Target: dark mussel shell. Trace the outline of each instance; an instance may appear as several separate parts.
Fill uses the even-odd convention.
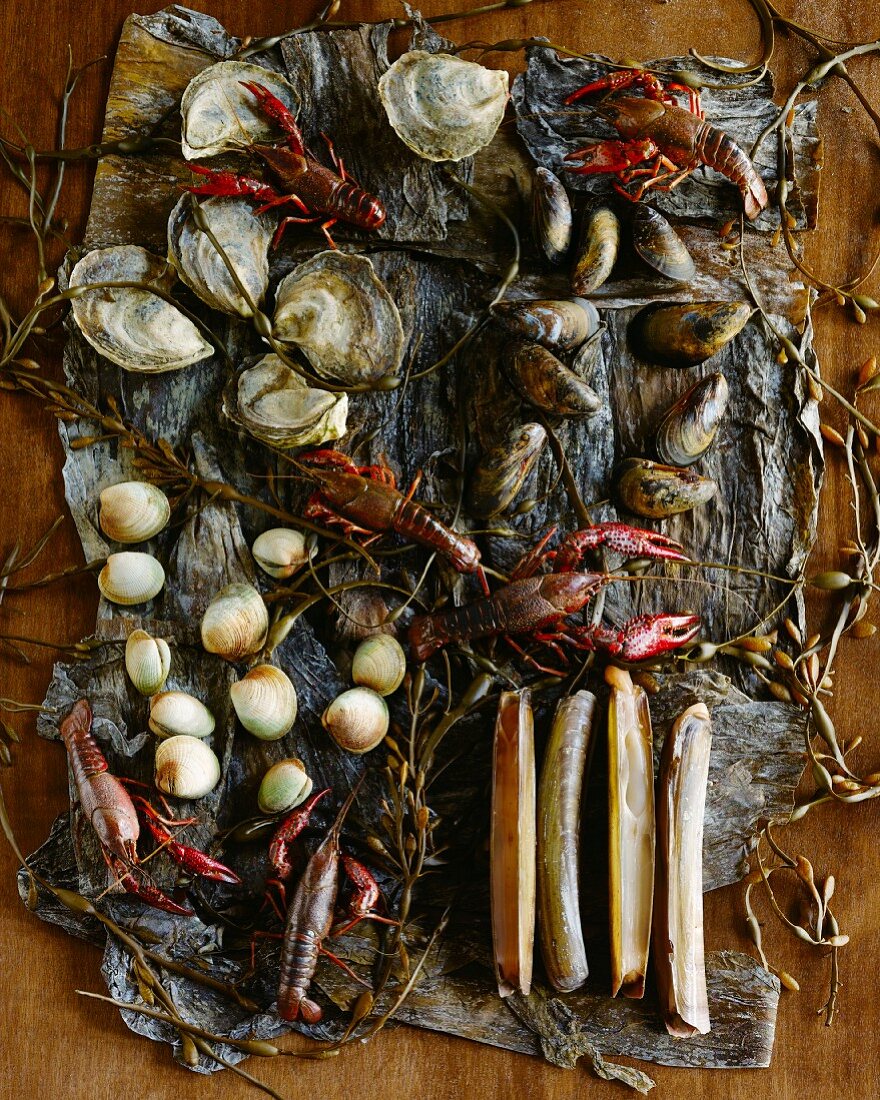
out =
[[[523,399],[545,412],[557,417],[584,417],[595,413],[601,406],[601,401],[596,393],[572,371],[555,357],[549,350],[537,343],[513,342],[506,350],[507,371],[513,386]]]
[[[571,291],[577,295],[589,295],[603,285],[610,275],[618,255],[620,240],[620,223],[615,213],[609,208],[602,206],[587,211],[584,218],[577,253],[571,275]]]
[[[546,441],[547,433],[541,424],[527,423],[513,428],[507,432],[500,442],[485,452],[473,472],[468,491],[468,511],[474,517],[485,519],[503,512],[511,505],[538,459]]]
[[[708,501],[717,491],[717,484],[711,479],[701,476],[692,470],[659,464],[644,458],[631,458],[621,463],[616,472],[616,489],[620,503],[628,510],[640,516],[659,519],[687,511]]]
[[[660,460],[673,466],[688,466],[698,460],[710,447],[726,410],[729,396],[728,384],[723,374],[714,373],[702,379],[689,389],[667,412],[656,430],[656,449]]]
[[[633,320],[630,333],[636,352],[652,362],[673,367],[687,367],[699,364],[718,352],[742,329],[753,312],[753,308],[749,303],[741,301],[711,301],[689,304],[652,304],[641,309]]]
[[[550,264],[561,264],[570,248],[573,221],[570,201],[564,186],[552,172],[539,166],[535,171],[532,188],[532,223],[534,240],[539,250]]]
[[[552,350],[570,350],[578,347],[599,329],[600,321],[596,308],[582,297],[556,300],[533,299],[501,301],[493,309],[493,316],[511,335],[527,341],[539,343]]]
[[[633,215],[632,226],[633,245],[637,253],[649,266],[671,280],[682,282],[689,282],[696,273],[695,264],[688,250],[668,220],[658,211],[639,202]]]

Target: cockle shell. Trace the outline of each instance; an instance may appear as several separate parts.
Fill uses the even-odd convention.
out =
[[[546,442],[547,434],[543,426],[535,422],[516,426],[506,433],[500,442],[483,454],[471,476],[467,500],[469,513],[477,518],[486,519],[503,512],[511,505],[538,459]]]
[[[259,789],[257,799],[259,808],[263,813],[274,814],[285,813],[304,802],[313,789],[313,782],[306,772],[301,760],[294,758],[279,761],[270,767],[263,777]]]
[[[125,649],[125,663],[127,672],[134,686],[142,695],[149,697],[161,691],[170,670],[171,656],[169,645],[164,639],[152,637],[149,633],[141,629],[136,629],[128,636]]]
[[[362,754],[374,749],[384,738],[389,729],[389,712],[384,698],[368,687],[355,687],[344,692],[332,701],[322,716],[322,724],[339,747],[351,753]]]
[[[506,351],[507,372],[514,387],[527,402],[552,415],[563,417],[584,417],[595,413],[602,406],[597,394],[573,372],[544,347],[536,343],[514,342]]]
[[[753,311],[753,307],[745,301],[715,302],[673,303],[646,306],[638,312],[632,322],[632,336],[636,350],[651,362],[674,367],[687,367],[699,364],[718,352],[743,328]]]
[[[262,664],[254,667],[240,680],[230,686],[230,697],[239,720],[246,730],[261,740],[271,741],[282,738],[293,726],[297,712],[297,697],[295,688],[289,678],[281,669],[269,664]]]
[[[658,211],[640,202],[633,213],[632,231],[634,247],[639,256],[650,266],[671,280],[682,282],[690,281],[696,273],[695,264],[686,246],[667,219]]]
[[[399,312],[386,287],[377,276],[369,257],[328,250],[317,254],[295,268],[282,280],[277,291],[273,333],[279,341],[297,345],[318,375],[348,385],[374,383],[386,376],[394,376],[399,372],[403,357],[404,335]]]
[[[86,340],[105,358],[129,371],[155,373],[178,370],[210,357],[215,350],[191,320],[172,304],[148,290],[127,287],[96,289],[83,293],[71,301],[73,317]],[[70,288],[104,282],[133,282],[151,284],[166,293],[170,292],[175,280],[174,271],[166,261],[135,245],[117,245],[88,252],[73,268],[70,278]]]
[[[388,696],[397,690],[402,682],[406,672],[407,663],[405,654],[399,642],[390,634],[378,634],[364,639],[358,646],[353,657],[352,670],[352,678],[355,684],[370,688],[382,696]]]
[[[348,395],[310,386],[303,377],[287,365],[275,353],[269,353],[228,381],[223,392],[223,414],[257,440],[279,447],[310,446],[338,439],[347,432]]]
[[[571,276],[571,289],[575,295],[590,295],[600,288],[611,274],[618,255],[620,239],[620,223],[615,213],[607,207],[598,207],[587,212],[583,221],[578,249]]]
[[[621,503],[630,511],[638,515],[650,518],[662,518],[687,511],[708,501],[717,492],[717,484],[711,479],[700,475],[688,468],[681,468],[664,465],[642,458],[632,458],[621,463],[617,472],[617,492]]]
[[[160,739],[178,735],[185,735],[197,738],[209,737],[215,729],[215,718],[202,702],[186,692],[174,690],[159,693],[152,698],[150,708],[149,727]]]
[[[656,449],[661,460],[673,466],[687,466],[697,461],[710,447],[727,407],[729,390],[724,374],[714,373],[696,383],[669,409],[657,429],[656,436]]]
[[[536,167],[532,185],[532,229],[536,246],[550,264],[559,264],[564,260],[571,243],[573,218],[568,192],[553,172],[543,167]]]
[[[157,746],[155,756],[154,781],[157,788],[166,794],[180,798],[199,799],[214,789],[219,781],[221,772],[219,760],[211,748],[203,741],[191,736],[179,735],[162,740]]]
[[[478,64],[452,55],[415,50],[404,54],[383,74],[378,83],[379,94],[391,125],[398,137],[419,156],[432,161],[458,161],[475,153],[492,140],[502,120],[508,97],[508,75],[505,71],[488,69]]]
[[[301,532],[286,528],[272,528],[260,534],[254,542],[252,548],[252,554],[257,565],[269,575],[277,579],[284,579],[289,577],[308,561],[310,555],[306,539]]]
[[[201,624],[201,635],[203,646],[208,652],[218,654],[230,661],[235,661],[258,651],[264,644],[268,630],[268,613],[264,602],[259,592],[249,584],[235,583],[224,587],[215,596],[204,613]]]
[[[147,482],[126,481],[108,487],[100,493],[100,508],[99,521],[102,531],[112,540],[123,543],[135,543],[147,540],[159,533],[168,523],[171,511],[167,497],[158,487]]]
[[[171,212],[168,223],[168,256],[183,282],[207,305],[224,313],[249,318],[262,304],[269,282],[268,255],[274,228],[267,217],[254,215],[254,205],[243,197],[211,197],[201,201],[200,210],[248,294],[243,296],[222,257],[206,233],[196,227],[191,213],[196,197],[185,192]]]
[[[598,310],[583,297],[557,300],[529,299],[503,301],[494,306],[492,313],[495,320],[517,338],[538,343],[549,349],[563,351],[575,349],[598,330],[600,322]]]
[[[252,93],[241,84],[246,81],[262,84],[295,114],[298,107],[297,96],[291,84],[275,71],[249,63],[226,61],[209,66],[196,75],[187,86],[181,99],[182,136],[181,147],[186,159],[201,159],[229,151],[245,149],[258,142],[276,140],[279,135],[277,124],[262,110]]]
[[[161,590],[165,582],[165,574],[161,563],[150,554],[140,552],[126,551],[109,555],[98,577],[98,585],[102,595],[111,602],[123,606],[131,606],[143,603],[155,597]]]

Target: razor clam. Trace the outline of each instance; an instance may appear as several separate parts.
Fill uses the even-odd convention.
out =
[[[225,416],[260,441],[283,448],[314,445],[340,438],[347,431],[348,395],[310,387],[300,375],[289,367],[274,353],[269,353],[229,380],[224,389],[222,409]]]
[[[722,302],[713,301],[688,304],[657,304],[646,306],[637,313],[632,323],[632,337],[637,351],[650,361],[666,366],[683,367],[698,365],[719,351],[743,328],[753,311],[753,307],[745,301]]]
[[[327,249],[294,268],[282,281],[277,290],[273,334],[280,341],[298,346],[318,374],[345,385],[372,383],[398,373],[403,359],[404,337],[400,315],[393,300],[367,257]]]
[[[220,254],[206,234],[194,226],[191,209],[197,201],[193,195],[185,193],[171,212],[168,223],[168,256],[183,282],[207,305],[224,313],[249,318],[262,303],[268,286],[269,276],[268,253],[274,231],[267,218],[254,215],[252,205],[246,198],[214,197],[201,201],[200,210],[248,294],[243,296]]]
[[[206,158],[225,152],[246,149],[257,142],[277,140],[278,129],[241,82],[254,82],[263,85],[295,114],[298,107],[297,95],[292,85],[277,72],[257,65],[232,61],[224,61],[209,66],[196,75],[187,86],[181,99],[182,136],[181,145],[184,157],[188,160]]]
[[[658,455],[663,462],[673,466],[688,466],[698,460],[710,447],[726,410],[729,394],[728,384],[723,374],[713,373],[697,382],[668,410],[656,431],[656,448]]]
[[[689,469],[659,464],[644,458],[632,458],[626,460],[618,466],[616,487],[619,500],[624,507],[638,515],[650,518],[662,518],[687,511],[708,501],[718,491],[716,482]]]
[[[524,340],[536,342],[551,350],[571,350],[579,346],[599,329],[600,321],[596,308],[584,298],[575,298],[554,300],[538,299],[509,300],[500,302],[493,307],[492,316],[513,336]]]
[[[472,475],[468,491],[468,511],[473,516],[483,519],[502,513],[511,505],[538,459],[546,441],[547,433],[541,424],[530,423],[513,427],[500,442],[483,454]]]
[[[532,185],[532,231],[536,246],[550,264],[561,264],[570,248],[572,232],[572,211],[567,191],[557,177],[546,168],[536,167]]]
[[[509,376],[514,387],[523,399],[545,412],[562,417],[584,417],[595,413],[602,405],[597,394],[548,350],[539,344],[534,343],[516,342],[507,349],[506,357]]]
[[[490,70],[476,63],[448,54],[416,50],[405,53],[383,74],[378,83],[378,91],[390,124],[399,138],[416,154],[431,161],[459,161],[477,152],[491,141],[502,121],[508,97],[508,74],[502,70]]]
[[[589,295],[603,285],[610,275],[617,258],[620,240],[620,223],[615,213],[609,208],[600,206],[588,212],[583,221],[577,256],[571,274],[571,289],[575,295]]]
[[[71,301],[73,317],[86,340],[105,358],[129,371],[154,373],[178,370],[212,356],[214,349],[191,320],[172,304],[146,289],[122,287],[97,289],[83,293]],[[174,271],[166,261],[136,245],[116,245],[87,253],[72,269],[69,284],[71,288],[97,283],[134,282],[152,285],[168,294],[175,283]]]
[[[638,255],[652,268],[673,281],[686,282],[691,280],[696,272],[695,264],[688,250],[668,220],[658,210],[639,202],[633,215],[632,226],[633,244]]]

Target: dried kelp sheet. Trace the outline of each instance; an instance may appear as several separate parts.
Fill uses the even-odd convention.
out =
[[[115,772],[149,780],[152,750],[145,734],[147,707],[123,674],[123,640],[135,624],[170,639],[174,656],[169,684],[202,697],[218,719],[213,744],[224,766],[224,784],[194,808],[201,820],[184,835],[187,842],[208,847],[225,828],[253,813],[257,784],[267,765],[284,756],[299,755],[317,784],[334,787],[334,802],[315,813],[319,830],[362,768],[368,773],[345,839],[355,852],[379,815],[379,761],[345,756],[328,741],[318,719],[327,702],[346,685],[336,637],[324,620],[301,618],[274,657],[295,682],[301,707],[294,733],[278,743],[260,743],[236,729],[228,698],[228,683],[243,671],[201,651],[195,626],[208,599],[222,584],[244,579],[271,588],[255,571],[247,546],[269,521],[232,505],[191,500],[188,513],[149,544],[168,572],[164,593],[135,614],[101,605],[96,636],[107,644],[82,663],[57,667],[40,728],[50,738],[75,697],[89,695],[96,714],[95,731]],[[635,308],[656,295],[679,296],[633,264],[601,303],[605,328],[588,372],[606,407],[587,421],[555,424],[585,501],[607,500],[616,459],[647,448],[652,425],[671,400],[705,370],[722,368],[732,386],[731,415],[705,469],[719,480],[720,494],[704,513],[666,524],[697,558],[755,565],[784,577],[797,574],[809,549],[821,470],[816,414],[794,375],[776,363],[768,331],[753,321],[721,355],[699,371],[660,370],[632,356],[625,334]],[[586,993],[548,1000],[539,992],[513,1012],[495,996],[490,967],[485,877],[472,872],[488,827],[485,794],[490,763],[489,724],[473,719],[458,726],[447,747],[453,761],[434,790],[433,804],[443,819],[456,821],[459,867],[467,866],[470,886],[438,874],[422,903],[442,907],[453,900],[452,918],[400,1020],[567,1062],[589,1047],[652,1059],[711,1066],[767,1065],[779,985],[750,958],[723,955],[710,961],[714,1026],[711,1035],[672,1047],[647,1004],[611,1002],[599,963]],[[348,248],[365,248],[402,314],[409,366],[414,374],[441,357],[479,313],[510,244],[491,217],[471,206],[476,231],[443,170],[401,160],[380,108],[349,133],[345,103],[374,104],[376,75],[386,63],[387,27],[307,34],[259,56],[260,63],[288,72],[301,94],[301,122],[310,138],[325,125],[365,187],[410,195],[390,205],[387,238],[367,240],[341,229]],[[352,400],[346,449],[391,463],[403,483],[424,469],[421,497],[455,505],[461,473],[508,423],[533,417],[511,397],[501,363],[502,335],[490,325],[464,357],[390,395],[360,395]],[[678,706],[703,697],[715,713],[704,866],[707,889],[737,880],[759,817],[786,813],[801,769],[799,711],[790,705],[753,702],[724,676],[699,672],[670,680],[652,703],[659,738]],[[282,460],[244,439],[218,415],[226,372],[219,355],[183,372],[153,377],[125,373],[99,357],[72,328],[64,359],[69,382],[94,401],[112,395],[135,426],[190,452],[197,472],[266,499],[269,472],[284,506],[300,508],[309,490]],[[114,68],[104,136],[107,141],[133,132],[177,135],[175,103],[191,76],[215,60],[232,58],[238,45],[212,18],[177,7],[127,21]],[[113,893],[101,901],[117,920],[152,930],[170,955],[207,961],[218,976],[243,977],[248,953],[218,931],[217,910],[245,924],[261,899],[268,868],[263,844],[224,846],[223,856],[245,880],[243,890],[201,883],[191,893],[197,916],[174,919]],[[164,253],[165,220],[187,171],[179,158],[107,157],[99,163],[86,246],[135,241]],[[668,582],[622,586],[608,593],[607,614],[618,619],[644,608],[699,606],[709,635],[721,639],[771,610],[781,586],[725,572],[669,567],[668,576],[694,577],[689,586]],[[128,451],[109,440],[78,449],[79,427],[63,424],[66,494],[88,558],[109,552],[97,523],[97,496],[104,486],[136,474]],[[271,942],[259,947],[259,965],[241,989],[265,1010],[255,1015],[176,976],[171,993],[189,1018],[218,1033],[272,1035],[286,1029],[273,1012],[279,953]],[[98,894],[109,882],[94,839],[75,808],[35,856],[41,871],[63,884]],[[486,556],[503,566],[551,522],[575,528],[548,449],[525,492],[542,499],[530,514],[504,521],[512,534],[482,539]],[[517,186],[528,174],[528,155],[503,135],[474,162],[475,179],[519,219]],[[767,252],[762,271],[781,325],[798,323],[806,312],[804,288],[787,282],[779,255]],[[718,262],[710,230],[697,230],[699,268],[711,271],[698,296],[741,297],[738,270]],[[239,364],[262,347],[247,323],[215,315],[183,293]],[[318,1038],[338,1035],[341,1021],[332,1004],[348,1005],[354,991],[334,969],[321,967],[317,978],[327,1006],[326,1024],[301,1030]],[[528,244],[514,296],[559,294],[565,277],[541,268]],[[111,936],[105,947],[105,974],[114,996],[137,1002],[127,955]],[[286,241],[272,260],[272,285],[304,253],[324,246],[305,233]],[[338,949],[357,966],[372,964],[375,931],[358,929]],[[41,893],[38,914],[97,941],[99,929],[77,921]],[[599,897],[587,929],[592,963],[608,953]],[[176,1035],[146,1018],[129,1016],[127,1023],[143,1034],[175,1043]],[[151,869],[160,885],[173,889],[174,869],[160,857]],[[360,600],[347,607],[360,620],[382,615],[374,601]],[[719,220],[718,190],[704,190],[706,220]],[[415,40],[421,48],[440,49],[441,40],[419,25]],[[417,576],[425,555],[415,551],[402,558],[402,568]],[[595,800],[588,828],[600,836],[601,800]],[[617,515],[607,503],[594,509],[596,520]],[[756,110],[766,111],[766,89],[754,91]],[[798,339],[811,357],[809,326]],[[459,580],[455,599],[473,595]],[[395,884],[382,881],[393,907]]]

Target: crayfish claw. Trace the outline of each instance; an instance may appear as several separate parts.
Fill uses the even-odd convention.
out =
[[[564,540],[557,554],[556,567],[560,572],[569,572],[577,568],[584,554],[588,551],[604,547],[627,558],[644,557],[659,560],[688,561],[680,543],[659,532],[650,531],[618,522],[604,522],[573,533]]]
[[[661,613],[643,615],[633,619],[624,625],[620,656],[627,660],[636,661],[655,657],[688,644],[696,639],[701,629],[701,618],[694,614],[673,614]]]

